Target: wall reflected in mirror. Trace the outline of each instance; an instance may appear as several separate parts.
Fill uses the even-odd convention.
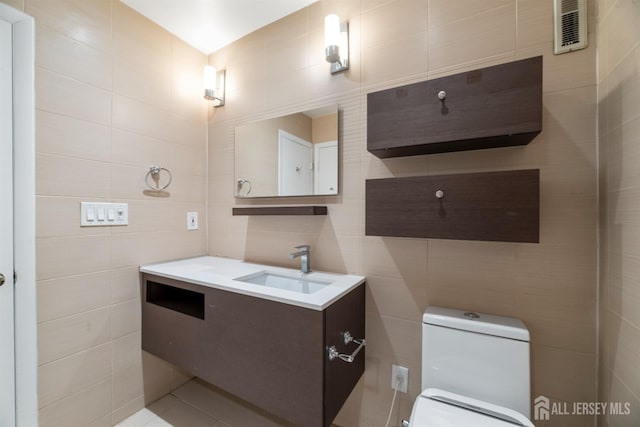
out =
[[[235,174],[235,197],[242,198],[279,197],[325,195],[338,195],[338,110],[336,105],[324,107],[241,125],[235,128],[235,148],[234,152]]]

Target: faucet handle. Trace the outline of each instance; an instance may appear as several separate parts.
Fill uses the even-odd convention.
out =
[[[306,244],[303,245],[295,246],[295,249],[301,249],[309,252],[310,250],[310,245]]]

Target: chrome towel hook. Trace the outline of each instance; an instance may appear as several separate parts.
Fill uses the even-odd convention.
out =
[[[166,168],[161,166],[151,165],[145,177],[145,183],[151,190],[156,191],[160,191],[164,190],[169,187],[172,181],[172,175],[170,171]],[[160,173],[163,171],[167,172],[168,176],[168,181],[164,186],[160,186]],[[153,178],[152,179],[155,185],[149,182],[149,178]]]
[[[245,197],[249,195],[252,189],[252,185],[250,181],[245,179],[241,178],[237,180],[238,186],[238,196],[243,197]],[[240,193],[244,186],[244,184],[248,184],[248,188],[246,192],[246,194],[242,195]]]

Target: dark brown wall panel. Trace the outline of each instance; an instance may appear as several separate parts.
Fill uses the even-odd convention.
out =
[[[366,235],[516,242],[539,243],[539,169],[511,171],[366,180]],[[435,197],[438,190],[444,193],[442,198]]]
[[[381,158],[511,146],[528,144],[542,129],[542,56],[527,59],[367,94],[367,147],[369,151]],[[447,92],[444,102],[437,97],[440,91]]]

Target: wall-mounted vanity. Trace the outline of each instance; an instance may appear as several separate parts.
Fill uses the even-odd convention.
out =
[[[325,427],[330,425],[364,371],[365,295],[365,277],[315,272],[303,274],[296,270],[247,263],[237,260],[212,257],[200,257],[141,267],[142,301],[142,349],[172,363],[213,384],[296,425]]]
[[[242,198],[286,197],[295,196],[338,195],[338,110],[336,104],[240,125],[235,130],[235,147],[234,154],[235,176],[235,197]]]

